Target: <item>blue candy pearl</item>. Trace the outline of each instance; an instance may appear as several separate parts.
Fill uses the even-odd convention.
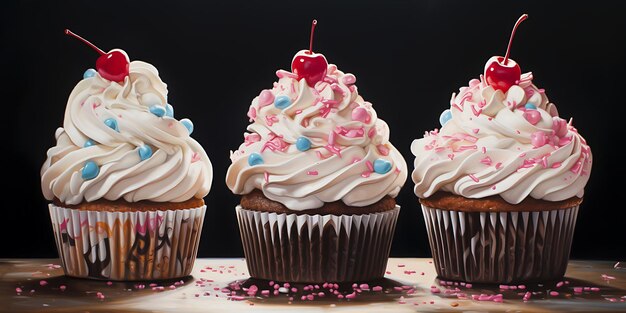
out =
[[[182,124],[186,127],[190,135],[193,132],[194,128],[193,122],[190,120],[186,118],[182,119],[180,121],[181,125]]]
[[[109,118],[104,121],[104,123],[105,125],[114,130],[118,132],[119,132],[119,129],[117,120],[113,118]]]
[[[299,137],[296,142],[296,146],[299,151],[306,151],[310,149],[311,145],[311,143],[309,139],[305,137]]]
[[[259,165],[264,163],[264,161],[261,155],[257,153],[251,153],[248,158],[248,164],[251,166]]]
[[[275,102],[274,103],[275,107],[279,109],[283,109],[291,105],[291,99],[287,96],[283,95],[275,98]]]
[[[165,111],[165,116],[172,117],[173,119],[174,115],[174,111],[173,106],[168,103],[165,108],[166,112]]]
[[[526,109],[529,110],[536,110],[537,108],[534,104],[530,103],[527,103],[525,106]]]
[[[151,157],[152,155],[152,148],[148,145],[144,145],[138,148],[138,153],[140,157],[141,161],[143,161]]]
[[[100,170],[98,166],[95,162],[90,160],[86,162],[82,170],[82,178],[85,180],[90,180],[98,176]]]
[[[83,75],[83,79],[85,79],[93,77],[97,72],[97,71],[91,68],[85,71]]]
[[[452,114],[450,110],[448,108],[441,113],[439,120],[441,125],[443,126],[452,118]]]
[[[96,145],[96,142],[91,139],[88,139],[84,144],[84,146],[82,147],[86,148],[91,146]]]
[[[158,117],[163,117],[166,113],[166,108],[160,105],[153,105],[149,107],[149,111],[153,114]]]
[[[376,173],[380,174],[384,174],[390,171],[392,166],[390,162],[384,159],[380,159],[375,160],[373,164],[374,170]]]

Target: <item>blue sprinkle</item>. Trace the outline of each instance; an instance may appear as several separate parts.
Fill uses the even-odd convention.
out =
[[[311,143],[309,139],[305,137],[299,137],[296,142],[296,146],[299,151],[306,151],[310,149],[311,145]]]
[[[144,145],[138,148],[138,153],[140,157],[141,160],[143,161],[151,157],[152,155],[152,148],[148,145]]]
[[[251,166],[259,165],[264,163],[264,161],[261,155],[257,153],[251,153],[248,158],[248,164]]]
[[[193,132],[194,128],[193,122],[190,120],[186,118],[182,119],[180,121],[181,125],[182,124],[186,127],[190,135]]]
[[[104,123],[105,125],[114,130],[118,132],[119,132],[119,129],[117,120],[113,118],[109,118],[104,121]]]
[[[85,79],[93,77],[97,72],[97,71],[91,68],[90,68],[86,70],[83,75],[83,79]]]
[[[537,108],[534,104],[530,103],[527,103],[525,106],[526,109],[531,110],[536,110]]]
[[[90,160],[86,162],[82,170],[82,178],[85,180],[89,180],[93,179],[98,176],[100,170],[98,166],[95,162]]]
[[[149,110],[150,112],[158,117],[162,117],[166,114],[166,110],[163,106],[159,105],[153,105],[149,107]]]
[[[96,142],[91,139],[88,139],[84,144],[84,146],[82,147],[86,148],[91,146],[96,145]]]
[[[380,159],[375,160],[373,164],[374,170],[374,171],[379,174],[384,174],[390,171],[392,167],[391,163],[388,161],[384,159]]]
[[[450,110],[449,109],[445,109],[440,116],[439,120],[441,125],[443,126],[452,118],[452,114]]]
[[[276,97],[275,100],[274,104],[276,108],[281,109],[283,109],[291,105],[291,100],[288,96],[282,95],[283,96]]]
[[[173,119],[174,115],[174,111],[173,106],[168,103],[165,108],[166,112],[165,111],[165,116],[172,117]]]

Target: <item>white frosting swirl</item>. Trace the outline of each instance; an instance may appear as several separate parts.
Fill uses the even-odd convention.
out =
[[[59,128],[56,133],[57,145],[48,150],[47,159],[41,170],[41,183],[44,196],[50,201],[55,197],[67,204],[76,204],[86,201],[90,202],[99,199],[116,200],[122,198],[130,203],[145,200],[160,202],[183,202],[193,197],[202,198],[208,194],[212,180],[212,166],[206,153],[199,143],[190,137],[187,129],[180,121],[168,116],[159,117],[148,110],[152,105],[167,106],[167,85],[160,80],[157,69],[148,63],[133,60],[130,64],[130,73],[121,84],[107,80],[96,74],[79,82],[70,95],[66,109],[63,128]],[[87,161],[94,161],[99,167],[99,174],[94,179],[83,179],[82,170]],[[147,144],[153,152],[150,157],[142,161],[138,150]],[[119,132],[107,126],[104,121],[111,118],[117,121]],[[85,148],[87,140],[94,144]]]
[[[514,85],[505,93],[494,89],[483,81],[475,79],[469,82],[469,87],[462,87],[458,95],[453,94],[451,101],[451,119],[438,131],[427,132],[424,137],[413,142],[411,149],[416,158],[412,178],[415,183],[415,194],[424,199],[439,190],[445,191],[468,198],[481,198],[498,194],[509,203],[516,204],[528,197],[550,201],[561,201],[575,196],[582,197],[592,167],[592,154],[585,140],[572,125],[559,117],[555,105],[549,102],[544,92],[532,84],[532,73],[523,74],[519,85]],[[530,106],[526,109],[528,103],[537,106],[536,110]]]
[[[324,203],[342,200],[346,205],[359,207],[373,204],[387,195],[395,197],[407,178],[407,165],[400,153],[389,142],[389,131],[386,123],[378,118],[370,103],[364,101],[354,85],[356,78],[351,74],[345,74],[331,64],[328,69],[326,78],[311,88],[303,78],[299,82],[293,73],[282,71],[277,72],[279,80],[271,90],[265,90],[253,100],[248,115],[253,123],[248,126],[249,133],[244,133],[245,141],[236,152],[231,152],[232,165],[228,169],[226,181],[229,188],[236,194],[246,194],[255,189],[261,190],[267,198],[280,202],[293,211],[320,208]],[[296,143],[301,136],[310,140],[311,148],[300,152]],[[249,158],[254,152],[263,159],[263,164],[249,165]],[[287,106],[281,109],[273,104],[281,95],[288,98]],[[373,164],[391,163],[390,171],[374,171]]]

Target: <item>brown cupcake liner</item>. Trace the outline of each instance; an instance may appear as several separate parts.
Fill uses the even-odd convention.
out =
[[[124,212],[89,211],[65,208],[50,204],[49,209],[59,255],[66,275],[75,277],[121,281],[158,280],[185,277],[191,273],[196,258],[206,206],[191,209]]]
[[[245,256],[250,275],[255,278],[280,281],[320,283],[326,282],[366,281],[382,278],[385,272],[399,210],[399,205],[390,211],[358,215],[315,215],[281,214],[248,210],[237,205],[236,209]]]
[[[452,211],[430,208],[422,205],[423,212],[435,267],[440,279],[455,280],[477,283],[506,283],[556,280],[563,277],[567,266],[579,206],[558,210],[527,212],[470,212]]]

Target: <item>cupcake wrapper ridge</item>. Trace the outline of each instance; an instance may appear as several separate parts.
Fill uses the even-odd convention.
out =
[[[556,280],[564,276],[567,265],[579,206],[564,209],[532,212],[470,212],[452,211],[430,208],[422,205],[423,213],[435,266],[440,279],[455,280],[477,283],[506,283]]]
[[[391,244],[400,207],[384,212],[358,215],[335,215],[281,214],[248,210],[237,205],[236,209],[247,265],[251,276],[262,279],[295,282],[337,282],[373,280],[384,277]]]
[[[191,209],[125,212],[88,211],[65,208],[50,204],[49,209],[56,242],[64,271],[68,276],[107,280],[128,281],[170,279],[189,276],[196,258],[205,212],[206,206]]]

